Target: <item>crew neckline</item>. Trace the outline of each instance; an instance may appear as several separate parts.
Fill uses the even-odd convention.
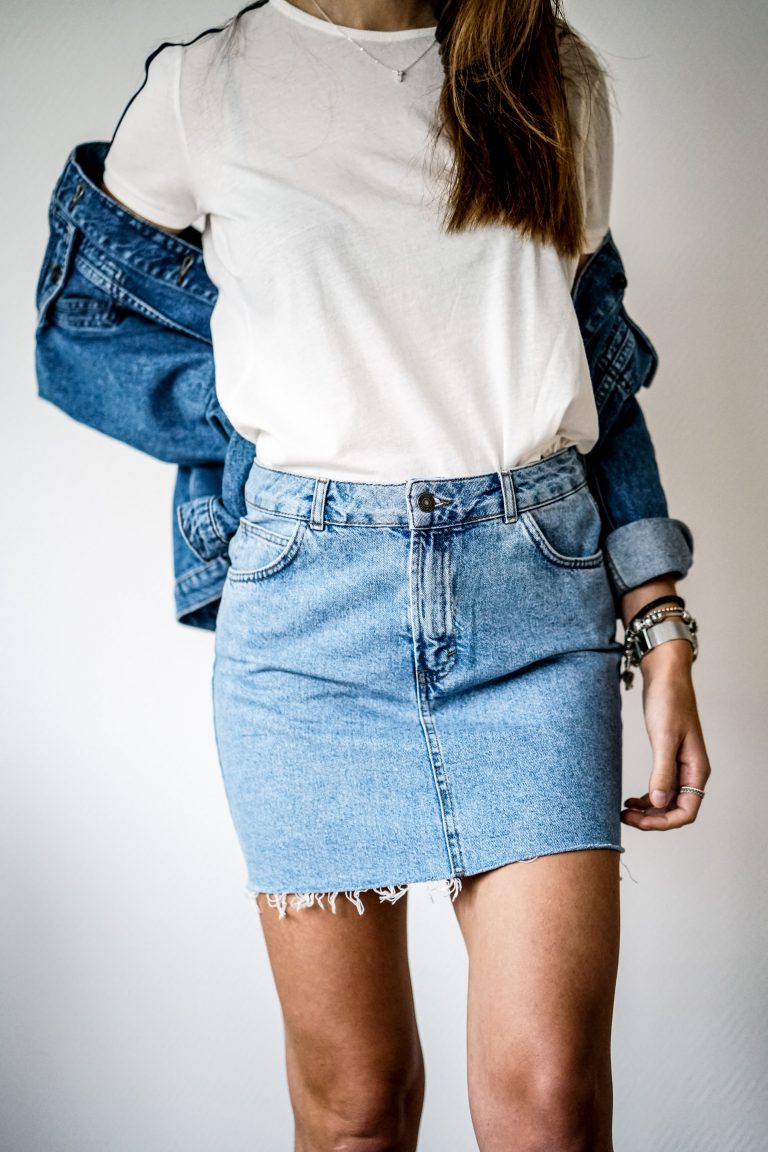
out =
[[[425,35],[434,36],[436,25],[390,31],[355,28],[343,25],[335,25],[320,16],[316,16],[305,11],[288,0],[269,0],[269,5],[287,17],[323,33],[337,35],[344,33],[356,39],[386,42],[405,40]]]

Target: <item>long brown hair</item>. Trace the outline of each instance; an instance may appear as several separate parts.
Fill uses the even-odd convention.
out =
[[[566,56],[576,60],[580,76],[570,78],[585,83],[587,98],[596,76],[596,59],[562,16],[559,0],[432,0],[437,22],[436,34],[445,71],[432,138],[433,146],[442,133],[452,144],[452,164],[448,177],[445,226],[451,232],[482,224],[508,223],[527,237],[554,245],[563,255],[574,256],[581,252],[584,238],[584,214],[566,96],[566,78],[559,45],[568,38],[577,51]]]

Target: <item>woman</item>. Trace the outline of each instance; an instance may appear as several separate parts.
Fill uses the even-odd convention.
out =
[[[261,0],[186,44],[161,44],[117,127],[104,168],[104,189],[129,210],[174,233],[202,218],[206,269],[219,290],[211,325],[218,397],[234,427],[258,446],[217,620],[212,699],[222,775],[284,1014],[288,1075],[299,1149],[415,1149],[425,1083],[407,959],[406,908],[409,885],[425,881],[449,891],[469,954],[468,1039],[470,1108],[480,1149],[612,1149],[611,1023],[618,957],[620,824],[653,831],[693,822],[710,772],[690,676],[696,641],[668,572],[621,596],[624,625],[636,618],[646,722],[655,760],[648,794],[621,802],[621,726],[615,606],[602,550],[600,512],[586,480],[584,458],[598,436],[595,403],[570,293],[575,275],[608,230],[612,145],[606,82],[597,60],[548,0],[324,0]]]

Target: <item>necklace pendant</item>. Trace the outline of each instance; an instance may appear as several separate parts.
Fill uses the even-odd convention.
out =
[[[397,70],[395,73],[395,78],[396,82],[402,82],[404,75],[404,70]]]

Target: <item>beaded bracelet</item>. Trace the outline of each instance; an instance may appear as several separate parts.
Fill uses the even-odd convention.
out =
[[[667,616],[678,616],[687,623],[693,621],[691,614],[686,610],[677,606],[654,608],[639,618],[635,616],[625,630],[625,637],[630,633],[634,636],[641,630],[661,621]]]
[[[668,604],[673,603],[684,609],[685,605],[684,599],[678,595],[673,594],[666,596],[661,596],[648,603],[635,614],[628,623],[626,627],[631,627],[637,619],[643,616],[652,609],[664,604]]]

